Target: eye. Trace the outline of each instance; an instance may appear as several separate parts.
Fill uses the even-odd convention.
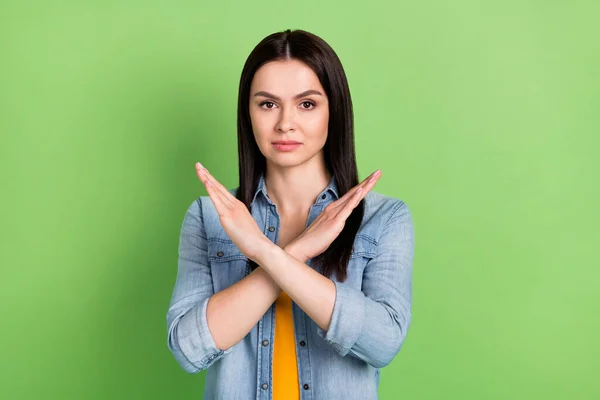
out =
[[[305,102],[300,103],[304,105],[307,104],[310,106],[312,106],[312,108],[301,107],[304,109],[309,110],[315,107],[316,106],[313,102],[309,101],[303,101]]]
[[[274,105],[274,103],[269,101],[265,101],[259,104],[260,108],[261,107],[266,104],[269,104]],[[267,107],[267,109],[271,109],[273,107]]]
[[[302,107],[301,108],[305,110],[310,110],[317,106],[314,102],[310,101],[304,101],[301,103]],[[271,109],[274,108],[275,103],[274,103],[270,101],[264,101],[259,104],[260,107],[264,109]],[[267,107],[265,108],[262,106],[267,105]]]

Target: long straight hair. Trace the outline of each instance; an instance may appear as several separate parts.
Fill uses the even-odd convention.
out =
[[[271,61],[298,60],[310,67],[316,74],[329,99],[329,110],[328,133],[324,149],[324,156],[327,169],[335,177],[340,197],[358,184],[358,174],[355,155],[352,101],[345,73],[338,57],[332,48],[321,38],[304,30],[288,30],[266,36],[252,51],[246,61],[242,71],[239,87],[237,122],[239,166],[239,186],[236,197],[251,210],[251,203],[260,178],[266,171],[266,161],[254,138],[249,111],[250,87],[256,71],[264,64]],[[313,258],[313,265],[323,276],[330,277],[334,272],[339,281],[344,282],[347,276],[347,266],[350,258],[355,237],[364,216],[364,200],[362,200],[347,219],[343,230],[325,251]],[[255,269],[257,264],[249,259],[251,270]]]

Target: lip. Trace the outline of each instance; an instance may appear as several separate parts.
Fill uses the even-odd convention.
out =
[[[276,141],[272,143],[274,144],[287,145],[300,144],[302,143],[295,141]]]
[[[281,141],[277,141],[279,142],[273,142],[273,146],[276,150],[280,151],[285,152],[293,151],[300,147],[302,144],[298,142],[294,142],[288,141],[290,142]]]

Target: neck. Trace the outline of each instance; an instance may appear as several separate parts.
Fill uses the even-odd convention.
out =
[[[265,183],[268,195],[271,200],[277,207],[279,215],[288,215],[305,214],[316,201],[318,196],[329,184],[332,176],[324,165],[318,167],[307,165],[300,165],[292,167],[267,167],[267,171],[265,175]]]

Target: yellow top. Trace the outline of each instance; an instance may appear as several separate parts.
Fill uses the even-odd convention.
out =
[[[300,395],[294,329],[294,325],[292,315],[292,300],[283,290],[276,302],[275,312],[276,316],[273,349],[273,400],[300,400]]]

